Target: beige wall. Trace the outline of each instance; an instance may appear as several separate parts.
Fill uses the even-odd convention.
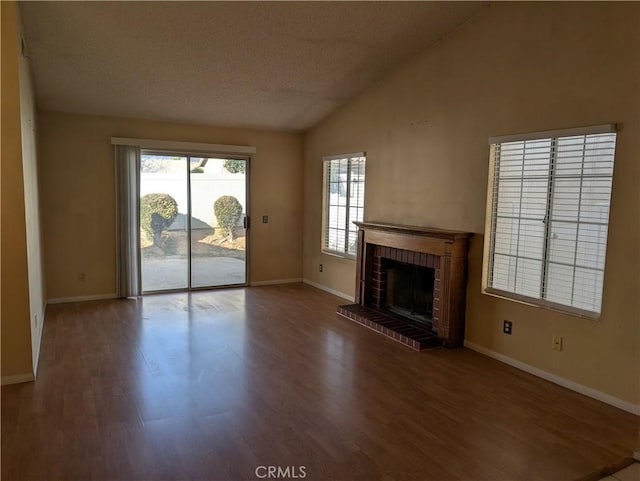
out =
[[[255,146],[257,150],[251,161],[250,212],[254,219],[250,233],[250,281],[255,282],[301,277],[302,187],[302,135],[295,134],[180,124],[143,120],[47,112],[41,112],[39,118],[42,199],[44,207],[43,224],[46,259],[47,297],[53,299],[111,294],[115,292],[115,216],[113,150],[110,140],[112,136]],[[261,215],[269,215],[269,224],[261,224]],[[87,273],[84,283],[78,276],[81,272]]]
[[[27,259],[27,233],[25,219],[25,195],[23,177],[20,102],[18,25],[15,3],[2,1],[1,6],[1,56],[2,60],[0,93],[1,101],[1,120],[0,133],[1,137],[0,196],[1,213],[0,230],[0,246],[1,268],[0,290],[1,302],[0,314],[1,322],[1,373],[3,382],[33,374],[31,341],[28,268]]]
[[[640,187],[639,183],[640,119],[640,5],[636,3],[495,3],[415,60],[332,115],[305,135],[305,173],[304,278],[351,295],[354,291],[354,262],[320,254],[321,219],[322,155],[366,150],[367,170],[365,219],[462,230],[475,233],[470,254],[466,339],[478,345],[634,404],[640,404],[639,380],[640,312],[639,251]],[[621,123],[618,138],[602,316],[599,321],[591,321],[480,294],[489,136],[608,123]],[[551,351],[553,334],[564,336],[564,351]],[[501,328],[504,318],[514,321],[513,336],[502,335]],[[318,263],[324,263],[324,273],[318,273]]]

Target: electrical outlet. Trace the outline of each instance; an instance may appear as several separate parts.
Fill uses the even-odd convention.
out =
[[[81,272],[78,277],[79,281],[84,282],[85,282],[86,278],[86,276],[85,272]]]
[[[562,351],[563,347],[563,340],[562,336],[556,336],[554,335],[552,339],[552,348],[553,350]]]
[[[266,224],[269,222],[269,218],[268,215],[263,215],[262,218],[262,223]]]
[[[504,320],[503,325],[503,333],[510,335],[512,334],[512,329],[513,325],[512,321]]]
[[[319,264],[319,272],[323,272],[323,264]]]

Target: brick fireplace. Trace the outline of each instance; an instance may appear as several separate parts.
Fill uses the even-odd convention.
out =
[[[417,350],[421,350],[440,345],[451,347],[461,346],[464,338],[464,322],[466,291],[466,277],[468,244],[471,234],[430,228],[378,223],[355,223],[359,226],[355,304],[338,306],[339,314]]]

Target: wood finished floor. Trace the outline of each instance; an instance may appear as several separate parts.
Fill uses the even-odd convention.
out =
[[[112,300],[48,306],[37,382],[2,387],[2,480],[88,480],[92,479],[183,480],[255,480],[260,465],[305,466],[306,480],[572,480],[631,455],[638,430],[638,417],[572,392],[465,349],[416,352],[334,314],[336,305],[344,301],[309,286],[289,285],[144,297],[141,301]]]

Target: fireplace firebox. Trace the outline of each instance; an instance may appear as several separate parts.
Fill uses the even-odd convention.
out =
[[[455,231],[377,223],[355,223],[359,226],[355,304],[339,306],[337,313],[415,349],[421,350],[440,345],[454,347],[462,345],[464,334],[464,318],[466,291],[466,274],[468,243],[471,234]]]
[[[384,260],[383,267],[386,272],[386,289],[381,307],[397,314],[407,317],[431,327],[433,308],[434,269],[426,267],[411,265],[389,260]]]

